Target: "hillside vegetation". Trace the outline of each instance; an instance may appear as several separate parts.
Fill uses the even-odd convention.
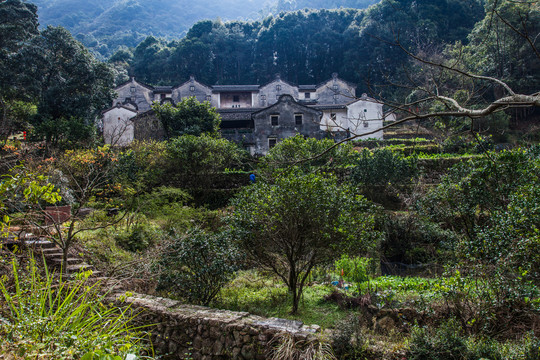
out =
[[[271,14],[304,8],[329,8],[346,7],[365,8],[377,0],[303,1],[281,1],[269,0],[261,1],[249,0],[245,1],[229,0],[215,2],[210,6],[204,2],[195,2],[184,0],[164,0],[160,1],[138,0],[116,0],[112,1],[98,0],[81,1],[75,0],[32,0],[38,6],[41,26],[52,25],[65,27],[72,32],[74,36],[90,49],[104,57],[108,57],[120,46],[135,46],[147,36],[151,35],[170,39],[182,37],[193,24],[199,20],[220,18],[224,20],[256,20]]]

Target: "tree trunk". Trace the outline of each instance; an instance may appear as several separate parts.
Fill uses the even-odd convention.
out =
[[[291,314],[296,314],[298,310],[298,305],[299,299],[297,285],[297,275],[294,266],[291,266],[291,268],[289,272],[289,291],[291,292],[292,296],[292,307]]]

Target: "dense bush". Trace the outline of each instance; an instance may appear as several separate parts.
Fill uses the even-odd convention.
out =
[[[159,276],[157,289],[177,297],[181,297],[193,303],[208,305],[226,283],[231,280],[233,275],[239,268],[241,256],[238,250],[231,242],[226,233],[210,234],[196,228],[188,233],[186,237],[172,241],[165,249],[158,264],[159,268],[157,269]]]
[[[358,186],[366,186],[373,185],[386,186],[390,184],[406,184],[410,182],[412,178],[416,176],[416,164],[413,158],[406,158],[387,149],[377,149],[372,152],[364,149],[360,154],[355,163],[351,176],[352,183]]]
[[[154,187],[165,184],[167,180],[164,175],[167,163],[166,156],[166,143],[153,141],[135,141],[130,144],[130,148],[118,155],[118,166],[116,170],[115,177],[118,181],[133,188],[138,192],[151,190]]]
[[[168,177],[167,182],[179,186],[186,188],[213,188],[213,182],[212,175],[223,172],[227,169],[238,169],[242,168],[248,159],[248,154],[233,143],[225,139],[220,138],[207,135],[196,136],[190,135],[185,135],[170,140],[167,145],[167,160],[166,173]]]
[[[162,186],[155,189],[149,193],[143,194],[138,197],[136,203],[141,212],[149,216],[154,216],[165,213],[168,208],[172,206],[185,206],[193,199],[186,191],[179,188],[168,187]]]
[[[155,243],[156,239],[159,235],[155,228],[145,223],[138,223],[116,234],[115,240],[118,245],[124,249],[132,252],[143,251],[147,249]]]
[[[370,200],[383,205],[386,208],[399,209],[402,205],[402,195],[417,175],[416,158],[411,157],[407,158],[400,154],[387,149],[377,149],[373,151],[364,149],[357,158],[352,169],[350,176],[350,182],[364,195]]]
[[[27,268],[23,269],[14,260],[12,267],[14,278],[11,283],[5,278],[0,278],[0,318],[2,322],[0,329],[0,352],[5,355],[13,354],[17,358],[79,359],[84,358],[106,358],[123,359],[129,357],[136,359],[142,349],[140,340],[144,335],[141,330],[132,324],[132,317],[128,308],[123,310],[119,308],[105,305],[105,296],[99,290],[99,284],[87,282],[88,274],[79,274],[75,280],[69,281],[61,279],[46,271],[43,274],[32,259]]]
[[[344,253],[340,259],[335,261],[334,266],[337,273],[342,275],[343,280],[350,282],[359,283],[369,280],[369,276],[373,274],[373,260],[369,258],[361,257],[350,257]]]
[[[330,149],[331,147],[335,145],[334,141],[329,139],[319,140],[312,138],[305,138],[299,134],[295,136],[285,139],[272,148],[267,155],[260,159],[259,170],[262,176],[266,178],[272,178],[276,173],[285,169],[291,166],[295,166],[305,172],[323,169],[328,170],[345,167],[354,163],[356,152],[353,151],[352,145],[346,144]]]
[[[352,315],[346,319],[338,323],[332,337],[332,347],[338,359],[345,360],[351,360],[362,359],[366,357],[367,341],[365,334],[363,333],[365,324],[363,324],[358,316]]]
[[[442,229],[438,224],[425,220],[414,215],[397,213],[387,215],[384,221],[384,240],[381,244],[381,253],[382,257],[389,261],[396,262],[401,262],[411,264],[427,263],[436,261],[447,262],[452,259],[454,249],[457,243],[457,237],[455,233],[449,230]]]
[[[533,336],[528,336],[523,338],[516,342],[510,343],[501,343],[493,339],[477,337],[468,337],[462,332],[458,322],[451,320],[439,327],[431,329],[423,328],[417,326],[413,328],[412,334],[406,359],[413,360],[476,360],[480,359],[499,360],[527,360],[538,359],[539,353],[539,340]]]
[[[169,139],[184,135],[190,135],[199,136],[203,134],[216,135],[219,129],[219,125],[221,121],[220,115],[215,108],[211,106],[209,102],[204,102],[200,103],[195,97],[189,97],[180,101],[174,105],[167,103],[161,104],[155,103],[152,108],[156,115],[163,125],[167,139]]]
[[[496,212],[506,208],[509,202],[510,197],[520,186],[536,183],[538,176],[538,156],[539,148],[510,150],[497,153],[489,153],[482,157],[473,158],[466,162],[459,163],[450,169],[449,173],[442,179],[441,183],[419,202],[420,213],[436,222],[444,224],[446,227],[459,229],[459,233],[471,239],[475,238],[479,229],[488,222],[489,218]]]

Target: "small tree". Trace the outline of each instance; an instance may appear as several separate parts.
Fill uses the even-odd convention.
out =
[[[164,104],[154,104],[153,109],[163,125],[167,138],[172,138],[184,135],[193,135],[198,136],[204,133],[211,134],[216,134],[219,128],[220,122],[220,117],[215,108],[212,107],[208,101],[201,103],[194,97],[190,97],[181,101],[174,106],[168,103]]]
[[[157,290],[164,290],[183,297],[191,302],[204,305],[208,305],[215,297],[223,286],[231,279],[234,272],[238,270],[238,264],[240,256],[236,247],[232,245],[225,233],[215,234],[208,234],[201,230],[195,229],[184,238],[174,240],[165,250],[159,262],[160,272]]]
[[[227,169],[239,169],[246,160],[247,153],[235,144],[225,139],[204,134],[200,136],[186,135],[170,140],[167,145],[167,157],[166,174],[169,181],[175,182],[185,187],[208,189],[215,185],[216,175],[221,173]]]
[[[76,227],[81,217],[81,209],[85,207],[98,190],[102,189],[111,182],[112,175],[117,164],[117,160],[115,155],[108,146],[86,150],[68,150],[54,162],[54,172],[52,178],[60,188],[65,202],[73,206],[65,229],[59,219],[46,215],[48,219],[52,223],[54,230],[50,237],[63,251],[63,268],[66,269],[67,263],[68,251],[79,233],[86,231],[104,228],[119,222],[122,218],[117,219],[113,218],[103,223],[90,227]]]
[[[305,283],[311,270],[318,264],[329,262],[343,253],[352,252],[358,253],[366,251],[377,243],[378,233],[373,230],[374,222],[374,215],[368,212],[370,204],[360,196],[356,196],[346,187],[339,187],[335,177],[325,177],[313,174],[304,174],[299,171],[292,171],[275,179],[273,183],[260,182],[242,191],[233,203],[235,209],[230,221],[242,248],[256,264],[280,277],[286,284],[292,296],[292,313],[296,313]]]
[[[45,176],[30,173],[24,167],[20,166],[11,171],[11,173],[0,176],[0,238],[8,233],[10,221],[10,213],[16,211],[23,210],[27,216],[37,207],[39,203],[54,204],[61,200],[60,194],[48,180]]]

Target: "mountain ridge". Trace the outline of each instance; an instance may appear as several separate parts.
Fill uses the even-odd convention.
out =
[[[112,2],[105,0],[90,0],[83,2],[79,0],[32,0],[38,7],[39,20],[42,27],[50,25],[65,27],[81,42],[101,58],[107,58],[121,46],[135,47],[149,35],[169,39],[177,39],[183,37],[192,26],[199,21],[207,19],[240,20],[261,20],[265,17],[284,11],[292,11],[307,7],[318,9],[343,7],[364,8],[380,0],[267,0],[260,2],[253,0],[244,1],[232,0],[224,0],[212,5],[184,0],[117,0]]]

